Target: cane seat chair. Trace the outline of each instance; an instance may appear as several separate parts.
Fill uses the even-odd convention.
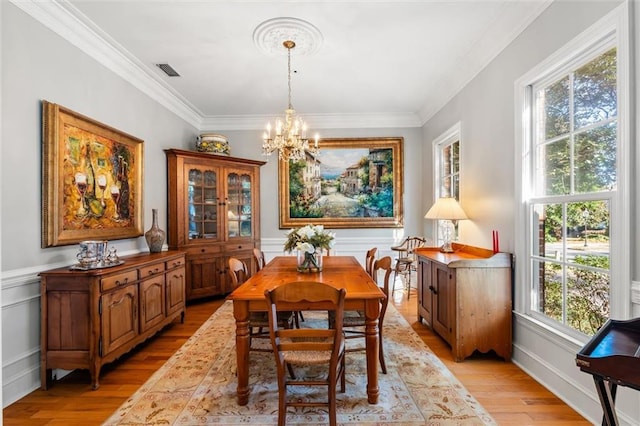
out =
[[[336,387],[340,379],[340,392],[345,392],[345,345],[342,324],[346,291],[320,282],[290,282],[265,291],[268,309],[270,337],[277,366],[277,372],[279,396],[278,415],[278,425],[282,426],[286,424],[287,407],[327,407],[329,414],[329,425],[336,425]],[[276,314],[283,309],[304,304],[304,310],[324,311],[331,312],[337,320],[327,328],[304,328],[284,329],[279,326]],[[293,386],[327,387],[327,399],[292,398],[286,393]],[[325,376],[315,374],[293,378],[287,377],[288,367],[296,368],[296,373],[300,367],[318,366],[325,365],[328,369]]]
[[[404,276],[404,285],[408,300],[410,298],[411,284],[411,273],[416,271],[417,264],[415,250],[416,249],[424,246],[426,242],[425,238],[414,236],[415,237],[408,236],[399,246],[392,246],[391,249],[398,252],[398,255],[395,262],[393,283],[391,292],[393,297],[397,275],[401,275]]]
[[[269,339],[268,326],[269,328],[268,316],[266,312],[251,312],[249,319],[249,347],[251,351],[266,352],[272,352],[271,347],[254,347],[251,343],[254,338]],[[242,260],[232,257],[228,260],[230,278],[233,284],[234,288],[243,283],[249,276],[247,266]],[[278,312],[278,318],[280,326],[284,328],[292,328],[293,324],[293,312]]]
[[[384,357],[383,342],[383,329],[384,317],[387,309],[389,298],[389,284],[391,273],[393,269],[391,265],[392,261],[390,255],[373,261],[372,270],[372,275],[374,280],[385,294],[385,298],[381,300],[380,312],[378,323],[379,359],[382,372],[386,375],[387,371]],[[365,336],[366,317],[364,311],[345,311],[343,322],[343,330],[347,340],[360,338],[364,340]],[[367,350],[364,345],[346,348],[346,352],[358,352]],[[379,283],[379,272],[384,271],[384,276],[382,279],[382,284]],[[330,321],[334,320],[330,317]]]

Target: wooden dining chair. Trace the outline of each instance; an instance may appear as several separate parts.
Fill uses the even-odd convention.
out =
[[[251,312],[249,319],[249,347],[250,351],[267,352],[273,351],[270,347],[266,348],[253,347],[251,343],[253,338],[269,339],[269,334],[268,330],[269,324],[267,312]],[[249,277],[248,273],[248,269],[245,262],[234,257],[229,257],[228,261],[229,269],[229,276],[233,284],[234,288],[242,284]],[[293,328],[293,312],[279,312],[278,317],[281,327],[286,328]]]
[[[257,248],[253,248],[253,256],[256,262],[257,267],[257,271],[260,271],[266,264],[264,252]],[[302,311],[294,311],[294,323],[296,328],[300,328],[300,322],[304,322],[304,317]]]
[[[374,260],[372,267],[372,275],[374,280],[385,294],[385,298],[381,300],[380,313],[378,323],[379,359],[382,372],[386,375],[387,371],[384,357],[383,342],[383,328],[384,316],[386,312],[389,298],[389,282],[391,274],[393,270],[391,266],[392,261],[389,255],[378,260]],[[345,311],[343,321],[343,331],[345,334],[345,339],[364,339],[366,335],[365,333],[366,319],[364,311]],[[347,348],[346,352],[358,352],[366,350],[366,345]],[[378,283],[379,271],[384,271],[384,276],[382,280],[382,285]],[[334,320],[330,314],[329,322]]]
[[[378,248],[374,247],[367,251],[365,259],[365,269],[368,275],[374,278],[373,275],[373,264],[375,260],[377,249]]]
[[[258,248],[254,248],[253,251],[253,256],[256,262],[257,271],[260,271],[266,264],[264,252],[262,251]]]
[[[287,407],[327,407],[329,412],[329,424],[333,426],[337,425],[336,390],[338,380],[340,380],[340,391],[345,392],[345,345],[342,324],[346,291],[320,282],[290,282],[265,291],[265,298],[267,299],[270,336],[277,366],[279,398],[278,413],[278,426],[284,426],[286,422]],[[316,328],[284,329],[279,326],[276,314],[283,309],[299,309],[304,310],[327,311],[332,313],[336,319],[330,328]],[[304,398],[288,398],[287,389],[293,386],[321,386],[327,388],[327,400],[304,400]],[[288,367],[307,367],[312,365],[325,365],[328,369],[327,374],[320,378],[315,374],[311,377],[287,378]]]
[[[422,237],[410,237],[412,236],[406,238],[400,245],[391,247],[391,249],[398,252],[394,269],[394,278],[391,292],[393,297],[395,289],[395,284],[397,275],[401,275],[404,276],[404,286],[407,293],[407,299],[410,299],[411,281],[411,276],[412,272],[416,271],[417,265],[415,249],[424,246],[426,242],[426,239]]]
[[[241,260],[234,257],[229,257],[228,262],[228,270],[231,281],[234,289],[243,283],[249,278],[248,269],[244,261]]]

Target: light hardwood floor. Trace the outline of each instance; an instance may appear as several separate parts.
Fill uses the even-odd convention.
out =
[[[142,345],[112,364],[103,367],[100,379],[100,389],[91,391],[88,371],[76,371],[53,384],[48,391],[36,390],[3,410],[4,425],[98,425],[107,418],[175,352],[225,300],[211,299],[188,305],[184,324],[176,322]],[[417,322],[415,289],[408,302],[406,293],[398,289],[393,296],[393,304],[407,319],[417,333],[474,396],[489,412],[500,425],[540,425],[568,426],[591,425],[585,419],[514,365],[491,355],[475,355],[458,364],[454,362],[448,345],[426,326]]]

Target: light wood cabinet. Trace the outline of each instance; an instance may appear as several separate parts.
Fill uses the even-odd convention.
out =
[[[121,258],[124,264],[110,268],[82,271],[59,268],[41,273],[41,387],[46,390],[51,378],[51,370],[57,368],[69,370],[79,368],[90,370],[92,389],[99,388],[99,376],[102,365],[113,361],[156,333],[162,328],[177,318],[184,319],[185,307],[185,252],[170,251],[159,253],[134,255]]]
[[[494,253],[489,250],[454,243],[455,253],[441,253],[438,248],[429,247],[416,249],[418,261],[418,312],[419,320],[427,322],[435,332],[451,345],[455,362],[462,361],[476,350],[486,352],[492,350],[506,360],[510,360],[512,352],[512,268],[511,255],[507,253]]]
[[[186,250],[187,256],[187,300],[230,293],[233,289],[227,272],[229,255],[245,260],[251,271],[257,270],[252,255],[252,248],[259,247],[260,235],[259,190],[260,180],[259,168],[265,162],[175,149],[166,149],[168,181],[168,242],[170,249]]]

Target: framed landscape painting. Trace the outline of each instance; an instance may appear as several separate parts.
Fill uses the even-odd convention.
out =
[[[305,161],[291,161],[279,160],[279,220],[281,229],[302,226],[311,223],[315,225],[321,224],[328,228],[397,228],[403,226],[403,137],[391,138],[361,138],[323,139],[319,141],[320,154],[316,156],[308,153]]]
[[[142,209],[143,141],[56,104],[42,101],[43,137],[42,166],[42,247],[67,245],[86,240],[105,240],[137,237],[143,234]]]

